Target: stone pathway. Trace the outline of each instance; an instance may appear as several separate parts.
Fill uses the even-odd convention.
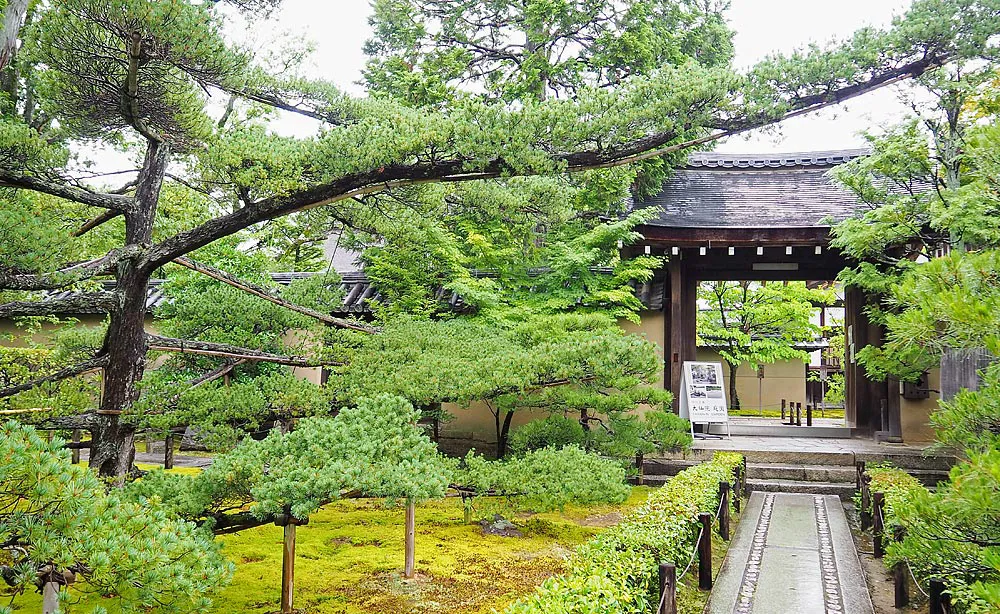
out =
[[[707,611],[712,614],[873,614],[873,607],[841,502],[836,496],[755,492],[749,502],[711,595]]]

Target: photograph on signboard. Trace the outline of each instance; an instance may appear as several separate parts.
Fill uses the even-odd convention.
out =
[[[693,385],[715,385],[719,383],[720,379],[719,374],[716,369],[716,365],[712,363],[690,363],[691,378],[690,383]]]

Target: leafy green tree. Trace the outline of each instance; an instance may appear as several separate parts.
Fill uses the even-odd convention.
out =
[[[741,408],[735,380],[739,366],[744,363],[755,369],[761,364],[771,364],[778,361],[800,359],[808,362],[808,353],[793,346],[798,343],[814,340],[822,334],[822,327],[812,322],[816,307],[833,303],[834,293],[830,288],[808,288],[805,282],[769,283],[719,281],[702,283],[699,289],[699,299],[708,306],[698,313],[698,335],[701,340],[719,348],[719,352],[729,369],[729,396],[732,409]]]
[[[132,467],[134,428],[127,419],[139,395],[152,339],[142,325],[148,280],[161,268],[208,244],[301,211],[322,206],[339,225],[365,232],[378,229],[374,221],[412,210],[404,201],[386,210],[384,199],[374,204],[365,195],[432,183],[586,171],[658,157],[738,131],[775,122],[790,113],[825,107],[896,79],[918,74],[947,61],[991,55],[999,17],[989,0],[920,1],[888,31],[866,30],[838,47],[769,60],[741,76],[726,66],[685,63],[664,67],[649,76],[630,78],[619,87],[578,89],[574,100],[521,101],[517,106],[463,96],[439,108],[405,106],[379,97],[355,101],[328,84],[299,78],[294,63],[281,75],[269,74],[252,54],[229,43],[223,35],[227,4],[251,18],[265,19],[272,2],[151,2],[147,0],[70,0],[40,5],[19,31],[22,42],[11,65],[30,65],[31,79],[18,81],[0,126],[0,178],[6,189],[1,207],[7,210],[15,191],[41,193],[90,213],[87,223],[74,229],[51,226],[45,232],[69,242],[114,220],[125,229],[112,243],[80,251],[55,265],[42,259],[7,265],[7,244],[0,288],[12,292],[73,291],[76,295],[60,300],[15,299],[0,307],[0,317],[52,314],[83,301],[109,316],[106,336],[98,352],[59,371],[0,391],[4,398],[49,381],[103,368],[104,391],[98,411],[90,418],[93,469],[105,475],[125,475]],[[121,186],[98,185],[115,179],[72,178],[70,145],[83,142],[99,143],[134,153],[138,161]],[[325,128],[307,139],[285,138],[267,131],[260,109],[278,108],[314,118]],[[205,206],[196,208],[204,217],[165,220],[160,206],[173,191]],[[218,119],[206,103],[209,92],[234,97],[233,111]],[[98,290],[87,282],[110,276],[116,281],[114,290]],[[82,148],[77,159],[86,164],[94,148]],[[218,344],[212,352],[249,355]]]

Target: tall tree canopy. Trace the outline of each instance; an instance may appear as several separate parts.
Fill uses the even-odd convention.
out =
[[[17,238],[0,246],[0,286],[7,302],[0,306],[0,317],[62,314],[83,303],[108,315],[107,331],[98,349],[76,362],[0,390],[4,397],[99,368],[105,373],[100,408],[86,423],[93,436],[92,465],[104,475],[123,475],[132,467],[134,426],[127,420],[137,398],[151,347],[174,349],[191,345],[152,337],[143,326],[148,281],[159,269],[202,247],[293,214],[320,207],[342,227],[378,234],[380,220],[412,211],[404,199],[390,209],[364,197],[432,183],[455,183],[502,177],[564,174],[629,164],[837,102],[957,59],[992,56],[1000,17],[995,0],[920,0],[887,31],[866,29],[835,46],[767,60],[742,75],[723,64],[675,63],[607,87],[578,87],[572,99],[520,100],[515,104],[463,95],[438,106],[405,105],[383,98],[353,99],[326,83],[298,78],[293,67],[279,75],[267,73],[261,60],[225,40],[226,7],[263,20],[274,3],[123,0],[70,0],[36,5],[20,30],[21,45],[7,70],[21,66],[0,123],[0,182],[4,187],[2,212],[45,211],[53,223],[3,228]],[[315,136],[299,139],[273,135],[262,118],[261,109],[279,108],[316,119],[323,127]],[[93,161],[92,147],[71,148],[75,143],[119,147],[135,156],[136,166],[114,175],[90,178],[80,164]],[[199,350],[274,362],[274,356],[226,344],[201,342]],[[29,231],[62,248],[28,255],[17,250]],[[86,234],[119,217],[122,230],[97,242]],[[212,110],[209,96],[233,97],[233,111],[223,114]],[[39,291],[68,291],[58,299],[40,300]],[[172,202],[182,202],[191,214],[174,217]],[[115,279],[113,290],[92,283],[105,276]],[[454,206],[471,213],[477,210],[471,200]],[[87,219],[85,225],[69,226],[71,219]]]

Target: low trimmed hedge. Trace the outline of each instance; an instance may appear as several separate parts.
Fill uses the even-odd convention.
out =
[[[914,477],[902,469],[886,464],[874,464],[866,467],[865,473],[870,477],[870,493],[881,492],[885,493],[885,503],[884,526],[888,528],[898,523],[895,510],[899,509],[908,502],[912,501],[916,494],[926,492],[926,488]],[[860,493],[855,496],[856,507],[861,510]],[[874,516],[874,509],[869,510]]]
[[[718,507],[718,486],[721,481],[733,481],[734,469],[743,462],[742,454],[718,451],[712,460],[683,471],[650,496],[647,502],[630,513],[622,522],[579,547],[569,561],[569,572],[546,580],[534,593],[514,603],[505,610],[505,614],[640,614],[654,609],[658,598],[657,569],[660,562],[672,562],[682,569],[689,562],[699,529],[697,518],[699,513],[715,513]]]

